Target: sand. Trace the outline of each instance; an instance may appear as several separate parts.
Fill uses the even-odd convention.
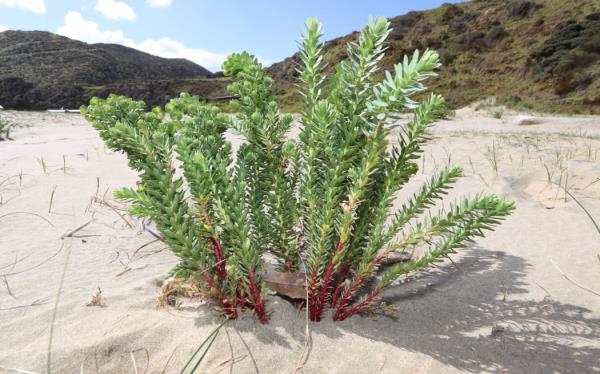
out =
[[[414,275],[383,293],[384,306],[368,316],[356,316],[337,324],[329,319],[308,325],[311,339],[306,359],[298,366],[306,341],[306,317],[278,296],[269,296],[270,323],[262,327],[249,312],[224,326],[198,371],[209,373],[398,373],[500,372],[531,373],[600,371],[600,297],[591,291],[600,292],[600,236],[581,208],[561,190],[548,183],[548,176],[568,189],[600,221],[600,117],[538,117],[535,124],[523,126],[524,115],[508,113],[496,120],[487,112],[467,108],[437,125],[423,167],[408,192],[449,161],[463,166],[465,175],[450,198],[488,190],[515,199],[518,210],[498,229],[432,271]],[[195,300],[181,298],[179,306],[156,310],[155,303],[166,275],[177,259],[131,218],[117,216],[123,206],[111,199],[111,190],[136,183],[124,156],[107,150],[93,129],[79,115],[3,111],[3,115],[21,124],[12,133],[13,140],[0,143],[0,372],[15,369],[32,372],[47,372],[49,351],[52,373],[178,373],[197,347],[221,321],[211,308]],[[103,306],[86,306],[100,287]],[[71,236],[61,240],[61,235],[93,219],[91,223]],[[111,207],[90,198],[95,195],[104,196]],[[49,214],[50,197],[54,189],[53,203]]]

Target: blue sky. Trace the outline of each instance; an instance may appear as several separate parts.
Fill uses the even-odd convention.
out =
[[[298,0],[294,1],[278,0],[217,0],[0,0],[0,29],[43,30],[54,32],[82,41],[119,43],[165,57],[184,57],[215,71],[228,53],[246,50],[256,55],[267,64],[278,61],[294,53],[303,23],[308,17],[317,17],[324,23],[327,39],[347,34],[362,27],[370,15],[397,16],[409,11],[433,8],[449,0],[384,0],[376,1],[354,0]]]

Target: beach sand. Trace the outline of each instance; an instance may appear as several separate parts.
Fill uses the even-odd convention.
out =
[[[548,176],[562,183],[600,222],[600,117],[537,117],[539,123],[525,126],[521,115],[507,112],[500,120],[470,107],[435,126],[420,172],[402,194],[407,195],[448,162],[463,166],[465,175],[447,200],[480,191],[497,193],[515,200],[518,210],[493,232],[430,271],[414,275],[385,291],[382,298],[385,303],[371,313],[335,323],[327,315],[321,323],[308,323],[310,341],[306,334],[306,315],[276,295],[268,296],[269,325],[261,326],[251,313],[245,313],[237,320],[226,323],[197,372],[216,373],[389,373],[510,372],[514,373],[583,372],[600,371],[600,295],[600,260],[600,236],[582,209],[560,189],[548,183]],[[0,143],[0,370],[17,369],[33,372],[47,372],[49,351],[52,373],[177,373],[222,319],[210,307],[197,300],[180,298],[179,307],[154,308],[162,283],[178,259],[128,216],[118,216],[124,206],[112,198],[112,190],[135,184],[136,178],[123,155],[107,150],[93,128],[79,115],[4,111],[2,115],[20,124],[11,132],[13,140]],[[100,287],[103,306],[86,306]],[[94,219],[71,237],[60,236]]]

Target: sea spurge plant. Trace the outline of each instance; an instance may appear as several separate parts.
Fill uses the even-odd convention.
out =
[[[347,51],[348,58],[337,66],[335,75],[327,80],[322,27],[316,20],[309,20],[300,44],[299,89],[305,105],[300,118],[297,137],[289,134],[294,122],[291,116],[281,114],[272,92],[273,82],[256,58],[246,52],[229,56],[222,69],[232,81],[228,91],[237,98],[232,104],[238,113],[232,118],[186,94],[146,114],[143,103],[115,96],[93,100],[83,112],[110,148],[127,153],[130,166],[140,173],[137,188],[119,190],[115,196],[131,202],[130,214],[151,219],[181,262],[173,271],[175,276],[196,278],[229,318],[236,318],[239,309],[254,309],[261,322],[266,322],[264,265],[268,260],[282,273],[304,274],[306,281],[307,306],[311,320],[319,321],[328,308],[334,320],[343,320],[368,307],[382,292],[404,274],[428,268],[492,228],[515,209],[513,203],[490,194],[461,199],[444,209],[441,199],[461,176],[461,168],[449,166],[430,178],[414,195],[394,210],[398,193],[417,171],[419,159],[430,127],[445,104],[442,96],[426,93],[425,80],[435,76],[440,63],[435,51],[416,52],[399,63],[381,80],[377,79],[390,27],[386,18],[372,19]],[[231,130],[244,140],[235,155],[226,131]],[[410,261],[388,265],[388,257],[397,252],[409,254]]]

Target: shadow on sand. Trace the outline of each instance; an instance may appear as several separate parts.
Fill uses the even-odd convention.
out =
[[[383,299],[399,309],[398,317],[392,318],[381,315],[357,316],[340,323],[333,323],[328,315],[320,324],[311,323],[312,336],[324,335],[332,339],[348,333],[391,344],[399,348],[428,355],[443,363],[458,369],[471,372],[588,372],[600,370],[600,319],[588,318],[589,310],[578,306],[556,302],[549,297],[532,300],[526,298],[525,270],[529,266],[522,258],[479,248],[468,249],[454,264],[447,264],[390,289],[383,295]],[[270,324],[258,330],[254,321],[247,319],[236,321],[236,327],[241,331],[250,331],[265,345],[277,344],[291,348],[287,337],[278,332],[283,330],[301,345],[304,340],[304,323],[303,312],[290,319],[288,305],[279,305],[271,317]],[[277,304],[285,303],[278,299]]]

